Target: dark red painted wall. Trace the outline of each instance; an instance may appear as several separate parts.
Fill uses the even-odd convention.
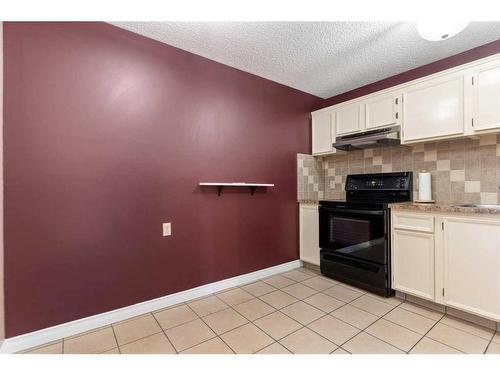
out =
[[[325,100],[319,104],[316,108],[317,109],[343,102],[400,84],[407,82],[429,75],[482,58],[495,54],[500,53],[500,40],[495,41],[455,55],[431,63],[384,79],[355,89],[335,96]]]
[[[211,282],[297,259],[296,152],[310,152],[309,112],[319,101],[315,97],[102,23],[9,23],[4,23],[5,103],[4,109],[6,330],[9,337],[151,299]],[[196,185],[201,181],[238,181],[274,183],[277,187],[251,195],[247,191],[229,190],[219,197],[213,189],[202,190]],[[161,222],[172,222],[172,237],[162,237]]]
[[[500,52],[500,40],[325,100],[306,94],[102,23],[4,23],[4,153],[6,330],[9,337],[110,310],[251,271],[297,259],[296,152],[310,153],[310,110],[328,106]],[[277,187],[251,195],[246,191],[228,190],[219,198],[214,190],[197,188],[198,182],[211,180],[273,182]],[[172,221],[173,237],[161,237],[161,222]]]

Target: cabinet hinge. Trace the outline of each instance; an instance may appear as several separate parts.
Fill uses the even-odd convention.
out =
[[[398,105],[398,98],[395,99],[395,104]]]
[[[395,118],[398,119],[398,112],[395,113]]]
[[[474,118],[472,118],[471,124],[472,122],[472,127],[474,127]]]
[[[442,289],[442,294],[443,298],[445,294],[445,290],[443,287]]]
[[[442,224],[442,229],[444,232],[444,222],[440,223]]]
[[[472,85],[474,85],[474,77],[472,77]]]

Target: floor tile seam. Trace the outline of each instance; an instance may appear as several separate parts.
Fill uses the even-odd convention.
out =
[[[165,329],[162,326],[156,317],[152,314],[154,319],[155,319],[157,323],[160,327],[161,328],[163,333],[167,340],[170,344],[176,353],[177,354],[179,353],[176,348],[173,344],[171,340],[168,336]],[[186,324],[190,322],[188,322],[183,323]],[[170,328],[174,328],[176,327],[172,327]],[[179,326],[183,324],[178,325]]]
[[[247,318],[236,310],[237,309],[234,309],[234,306],[230,306],[231,310],[232,309],[237,313],[242,316],[249,322],[246,323],[250,322],[250,323],[265,317],[270,315],[281,310],[277,309],[272,306],[268,304],[269,306],[273,308],[274,311],[272,311],[261,316],[253,320]],[[226,333],[233,330],[234,329],[232,329],[225,332],[223,333]],[[260,301],[264,303],[266,302],[262,301]],[[291,305],[286,305],[289,306]]]
[[[316,294],[314,296],[318,294],[323,294],[328,297],[332,298],[341,303],[343,304],[329,312],[326,312],[323,310],[313,305],[304,299],[302,300],[301,301],[325,313],[326,314],[330,314],[335,311],[348,304],[348,303],[345,302],[333,297],[320,292]],[[309,296],[310,297],[306,297],[306,299],[312,297],[312,296]]]
[[[121,352],[120,345],[119,345],[115,330],[112,324],[111,327],[115,340],[115,342],[116,342],[119,353],[121,354]],[[161,329],[161,326],[160,327]]]
[[[445,324],[440,321],[444,318],[445,315],[443,315],[443,317],[438,321],[436,323],[424,336],[425,337],[446,346],[459,351],[463,353],[468,354],[462,350],[450,344],[448,344],[437,339],[429,336],[428,335],[433,328],[439,323],[443,324]],[[447,327],[454,328],[454,327],[447,326]],[[463,330],[462,332],[464,332]],[[484,338],[483,340],[485,340]]]
[[[480,338],[484,340],[490,340],[495,336],[495,332],[493,332],[492,337],[489,339],[486,338],[465,330],[454,326],[446,323],[445,322],[441,322],[441,324],[445,325],[448,327],[456,329],[460,331],[474,336]],[[447,316],[448,315],[444,315],[443,318]]]
[[[305,273],[301,271],[297,268],[286,272],[298,271],[307,276],[309,278],[301,280],[304,281],[310,279],[317,276],[312,276]],[[293,281],[297,282],[297,283],[302,281],[297,281],[293,279],[290,277],[284,275],[284,273],[281,273],[277,275],[279,275]]]
[[[442,316],[438,319],[437,320],[424,315],[418,312],[417,312],[407,309],[403,306],[405,304],[403,303],[402,303],[398,306],[400,307],[406,311],[411,312],[418,315],[434,321],[438,321],[442,319],[446,314],[447,313],[442,313],[436,310],[428,309],[430,310],[440,314],[442,314]],[[424,306],[421,306],[417,304],[414,304],[418,307],[425,308]]]
[[[368,333],[366,330],[371,326],[378,322],[379,320],[383,318],[383,316],[379,317],[378,318],[378,319],[373,322],[364,329],[359,332],[344,343],[344,344],[340,345],[341,347],[348,341],[351,340],[362,333],[363,332],[373,337],[376,337]],[[386,313],[388,313],[393,310],[397,308],[397,306],[393,306],[395,307]],[[376,338],[378,339],[384,342],[386,342],[385,341],[377,337]],[[396,347],[395,346],[389,343],[386,344],[388,344],[394,347]],[[402,350],[400,349],[398,348],[398,350]],[[362,296],[358,297],[359,298]],[[355,307],[357,306],[352,306]]]
[[[493,338],[495,337],[495,333],[494,333],[488,343],[488,344],[485,349],[483,353],[484,354],[486,354],[488,350],[491,345],[492,341],[493,343]]]
[[[424,335],[424,336],[434,327],[437,322],[433,322],[433,326],[432,324],[431,328],[427,329],[425,333],[419,332],[414,329],[411,328],[397,322],[391,320],[387,318],[386,317],[387,313],[386,315],[382,316],[383,319],[389,322],[398,326],[406,329],[410,331],[419,335]]]
[[[400,348],[393,344],[389,342],[366,331],[361,331],[363,332],[371,337],[383,342],[388,345],[398,350],[404,352],[401,354],[408,354],[408,352],[401,348]]]
[[[112,329],[113,335],[115,340],[116,346],[114,347],[95,354],[101,354],[113,349],[118,348],[119,348],[118,341],[117,339],[112,325],[107,325],[100,328],[98,328],[94,330],[89,330],[92,331],[87,334],[89,334],[100,331],[108,327]],[[65,350],[65,341],[68,341],[87,335],[84,333],[76,335],[74,338],[70,339],[68,338],[73,336],[63,337],[61,340],[62,346],[62,350],[61,354],[78,354],[76,353],[65,353],[64,348]],[[54,344],[43,345],[42,347],[53,345]]]
[[[260,349],[257,351],[251,354],[260,354],[257,352],[259,352],[277,343],[278,344],[283,347],[290,353],[287,354],[294,354],[293,352],[289,352],[291,351],[283,345],[277,341],[274,341],[274,342],[268,345],[267,345],[261,349]]]
[[[293,295],[282,289],[281,290],[282,292],[287,294],[293,297],[299,301],[303,301],[304,298],[299,298]],[[319,292],[315,290],[315,293],[312,294],[306,297],[305,298],[308,298],[318,294],[322,292]],[[313,289],[313,290],[315,289],[311,288],[309,289]]]

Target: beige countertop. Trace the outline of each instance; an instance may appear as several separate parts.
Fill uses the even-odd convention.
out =
[[[319,202],[318,200],[304,199],[299,199],[298,202],[300,204],[318,204]]]
[[[409,202],[404,203],[393,203],[389,205],[390,208],[396,210],[408,210],[424,212],[443,213],[454,213],[489,215],[500,215],[500,205],[498,208],[486,207],[460,207],[456,205],[448,204],[432,204]]]

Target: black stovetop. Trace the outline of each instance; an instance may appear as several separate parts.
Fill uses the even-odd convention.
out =
[[[345,185],[346,197],[345,201],[334,200],[330,201],[325,200],[319,201],[320,205],[338,208],[355,209],[386,209],[390,203],[412,201],[412,189],[413,177],[411,171],[403,172],[381,173],[349,175],[347,176]]]

